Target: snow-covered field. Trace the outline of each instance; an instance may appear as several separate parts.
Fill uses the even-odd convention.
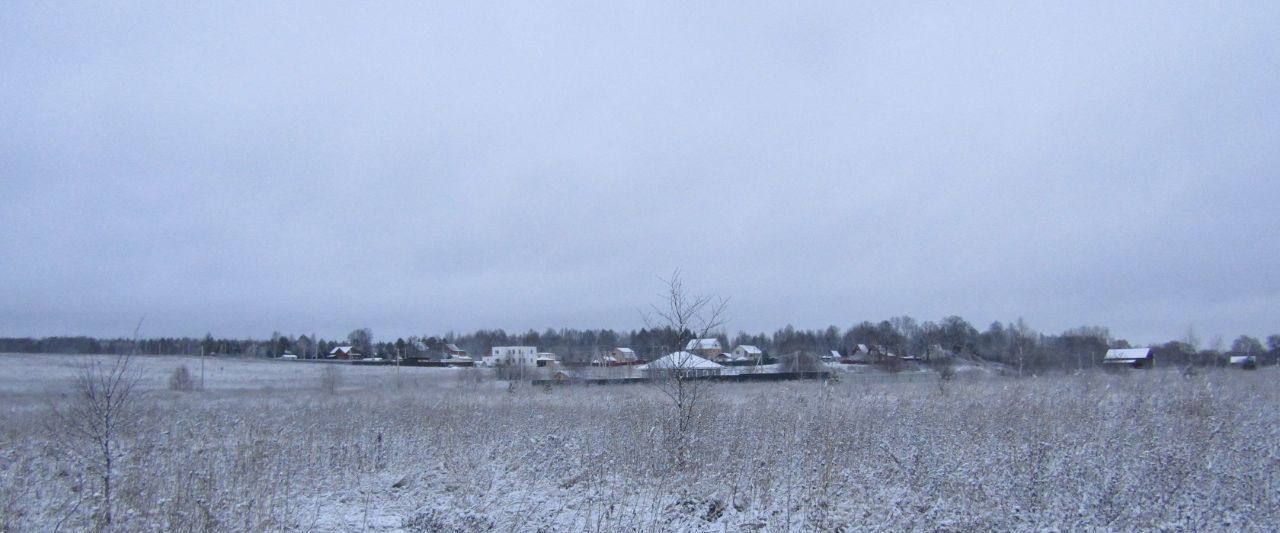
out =
[[[1280,520],[1280,392],[1277,370],[1204,372],[1190,379],[1172,371],[1014,379],[958,379],[941,386],[936,379],[843,379],[833,385],[813,382],[715,384],[691,434],[674,439],[666,398],[650,386],[516,388],[458,369],[342,367],[336,393],[323,387],[324,364],[220,359],[205,361],[205,391],[168,391],[168,375],[181,364],[199,376],[198,358],[136,358],[143,375],[142,395],[118,460],[113,526],[120,531],[436,531],[1077,530],[1272,530]],[[78,356],[0,355],[0,531],[90,530],[99,498],[85,458],[74,452],[88,446],[69,437],[50,416],[51,406],[69,402]]]
[[[186,366],[198,382],[203,375],[205,391],[230,393],[245,392],[307,390],[316,388],[324,368],[332,364],[323,362],[233,358],[180,356],[136,356],[130,362],[143,375],[139,386],[148,390],[167,389],[169,376],[178,366]],[[20,354],[0,354],[0,396],[29,396],[70,390],[80,366],[90,358],[106,363],[113,358],[105,356],[87,356]],[[381,388],[400,379],[402,386],[443,386],[456,381],[458,375],[467,373],[465,369],[408,367],[385,367],[338,364],[341,368],[342,390]]]

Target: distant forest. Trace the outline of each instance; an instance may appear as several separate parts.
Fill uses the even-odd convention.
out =
[[[196,355],[207,354],[247,357],[278,357],[288,351],[302,357],[323,357],[337,346],[354,345],[368,355],[413,357],[438,353],[445,343],[454,343],[476,358],[486,353],[491,346],[525,345],[556,354],[564,363],[587,363],[602,353],[616,347],[630,347],[647,360],[681,348],[693,334],[669,329],[643,329],[627,331],[566,329],[509,333],[500,329],[378,340],[369,328],[359,328],[342,339],[317,339],[307,335],[287,335],[275,332],[270,339],[183,338],[99,339],[90,337],[0,338],[0,352],[24,353],[119,354],[123,353]],[[789,325],[770,334],[740,332],[731,338],[724,333],[717,334],[726,351],[737,345],[755,345],[772,357],[798,351],[825,354],[833,350],[845,352],[860,343],[898,354],[925,355],[938,350],[1003,363],[1033,371],[1072,371],[1099,364],[1107,349],[1131,347],[1127,341],[1113,338],[1106,327],[1079,327],[1053,336],[1036,332],[1020,319],[1010,324],[995,322],[981,331],[959,316],[949,316],[937,322],[919,322],[909,317],[897,317],[877,323],[866,321],[844,330],[834,325],[820,330],[797,329]],[[1228,344],[1218,337],[1205,343],[1189,328],[1183,338],[1152,346],[1158,364],[1189,365],[1221,365],[1229,355],[1255,355],[1259,364],[1275,364],[1280,355],[1280,335],[1269,335],[1265,342],[1243,334]]]

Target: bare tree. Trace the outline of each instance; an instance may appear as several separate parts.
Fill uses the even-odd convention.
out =
[[[74,384],[74,394],[68,407],[53,411],[62,428],[71,438],[66,444],[68,451],[83,462],[85,467],[101,481],[100,510],[96,517],[99,529],[109,527],[113,519],[113,499],[115,464],[121,453],[119,443],[120,435],[137,421],[133,407],[136,395],[134,391],[142,375],[131,365],[132,354],[116,355],[108,364],[97,358],[86,358],[80,365]]]
[[[348,340],[353,347],[359,349],[362,353],[364,357],[373,357],[376,355],[373,351],[373,334],[371,329],[366,327],[357,329],[352,331],[348,334]]]
[[[121,434],[137,422],[137,414],[134,409],[135,389],[141,378],[141,373],[131,365],[132,356],[137,353],[139,334],[145,315],[135,327],[131,350],[115,356],[107,365],[99,358],[87,357],[80,363],[73,387],[73,396],[64,410],[54,406],[53,412],[61,430],[71,437],[63,443],[70,455],[79,459],[92,474],[101,480],[100,509],[95,518],[99,529],[110,528],[113,518],[113,490],[116,458],[121,455],[118,443]]]
[[[661,303],[652,305],[652,314],[645,314],[645,325],[650,328],[669,328],[675,331],[681,341],[707,338],[725,324],[724,313],[729,300],[707,295],[693,295],[684,287],[680,270],[675,270],[670,278],[662,279],[664,290],[660,295]],[[679,453],[684,454],[684,443],[695,419],[697,411],[708,392],[708,383],[701,374],[707,370],[698,368],[703,360],[685,351],[678,351],[648,365],[650,383],[672,401],[675,431],[673,435]]]
[[[779,366],[783,372],[800,373],[811,373],[824,371],[826,367],[821,358],[813,354],[801,351],[797,351],[790,354],[782,355],[779,359]]]
[[[1026,353],[1034,348],[1037,340],[1034,332],[1020,316],[1011,329],[1013,334],[1014,345],[1016,352],[1018,367],[1018,376],[1023,377]]]
[[[1183,373],[1189,375],[1195,373],[1193,367],[1204,364],[1200,355],[1201,339],[1197,333],[1193,325],[1188,325],[1181,342],[1189,349],[1190,355],[1187,360],[1187,366]]]

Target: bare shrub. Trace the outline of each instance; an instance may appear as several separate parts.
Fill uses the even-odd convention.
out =
[[[940,381],[950,381],[954,380],[956,376],[956,372],[953,365],[949,361],[944,363],[939,363],[938,372]]]
[[[940,394],[946,394],[946,384],[952,381],[956,378],[956,372],[953,363],[950,358],[945,358],[934,363],[938,373],[938,384]]]
[[[196,390],[196,382],[186,365],[181,365],[172,372],[169,379],[169,389],[174,391],[189,392]]]
[[[416,513],[412,516],[402,520],[401,526],[404,530],[416,533],[476,533],[494,530],[496,527],[492,520],[482,515],[473,513],[451,513],[445,510],[431,508]]]
[[[341,369],[337,365],[331,364],[325,364],[320,373],[319,384],[320,390],[328,394],[335,394],[342,385],[343,378]]]

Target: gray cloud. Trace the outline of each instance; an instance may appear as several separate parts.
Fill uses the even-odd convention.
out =
[[[734,3],[568,4],[354,5],[268,4],[64,6],[45,2],[7,6],[0,18],[0,273],[0,334],[125,334],[143,313],[155,334],[262,336],[273,330],[339,335],[363,325],[390,336],[478,328],[633,327],[658,288],[657,277],[682,267],[692,287],[733,297],[731,328],[768,331],[787,323],[815,327],[906,314],[925,320],[958,313],[979,325],[1022,316],[1043,331],[1098,323],[1139,342],[1176,338],[1189,323],[1208,335],[1280,332],[1276,195],[1280,139],[1280,7],[1264,1],[1227,6],[1148,4],[938,6]]]

